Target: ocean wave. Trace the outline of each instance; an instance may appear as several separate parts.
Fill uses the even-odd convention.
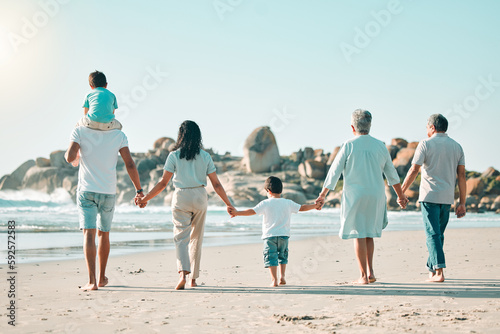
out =
[[[54,207],[64,205],[74,205],[74,204],[68,192],[61,188],[53,190],[55,191],[50,194],[40,192],[35,190],[27,189],[15,191],[16,190],[4,190],[0,191],[0,208],[17,208],[30,207],[34,208],[39,207]]]

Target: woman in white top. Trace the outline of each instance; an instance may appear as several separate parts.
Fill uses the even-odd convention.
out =
[[[215,191],[228,207],[228,213],[232,206],[216,174],[216,169],[210,154],[203,150],[201,132],[197,124],[192,121],[184,121],[180,126],[175,150],[169,154],[166,161],[162,178],[154,188],[144,197],[137,199],[136,203],[142,207],[150,200],[163,191],[172,177],[175,189],[171,203],[174,229],[174,242],[176,247],[177,265],[180,276],[176,289],[184,289],[186,282],[186,276],[190,274],[190,286],[196,287],[196,280],[199,276],[199,271],[201,256],[201,251],[207,207],[207,194],[205,188],[207,184],[207,175],[210,180]]]
[[[404,208],[407,200],[403,194],[398,174],[392,163],[388,150],[383,142],[374,138],[369,135],[372,117],[369,111],[359,109],[353,112],[351,128],[355,137],[345,142],[335,158],[331,166],[325,181],[323,190],[316,201],[319,205],[323,205],[328,191],[334,189],[342,173],[343,175],[343,187],[341,203],[341,227],[338,235],[343,239],[354,239],[356,257],[361,274],[360,278],[352,283],[361,284],[367,284],[376,280],[373,269],[374,237],[380,237],[383,229],[388,223],[384,180],[383,173],[386,177],[388,184],[393,187],[398,196],[398,203]]]

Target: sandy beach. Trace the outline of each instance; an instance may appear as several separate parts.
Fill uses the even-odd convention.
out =
[[[108,266],[109,285],[95,292],[82,292],[77,287],[86,283],[86,269],[84,259],[21,265],[17,269],[16,306],[16,327],[9,326],[5,310],[0,317],[0,332],[37,333],[169,333],[173,332],[230,333],[280,333],[291,332],[314,333],[392,333],[401,332],[424,333],[497,333],[500,329],[500,262],[499,228],[453,229],[446,232],[445,250],[447,255],[446,283],[426,283],[427,274],[424,265],[427,254],[424,231],[385,232],[381,239],[376,239],[375,268],[378,282],[365,286],[354,286],[348,283],[358,277],[352,243],[334,236],[295,241],[292,235],[286,287],[269,288],[268,269],[263,268],[262,246],[258,244],[204,248],[199,286],[181,291],[172,290],[177,280],[174,251],[161,251],[113,257],[113,249]],[[3,306],[8,306],[6,285],[2,283]],[[2,264],[3,277],[7,275],[7,267]]]

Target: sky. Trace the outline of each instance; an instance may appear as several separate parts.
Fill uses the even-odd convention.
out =
[[[155,140],[164,136],[176,138],[179,125],[187,118],[196,121],[201,127],[204,145],[222,154],[227,151],[241,157],[245,138],[258,126],[270,126],[276,137],[281,155],[286,155],[305,147],[322,148],[328,153],[352,136],[349,117],[356,108],[368,109],[373,115],[371,135],[387,143],[396,137],[418,142],[426,137],[426,120],[433,113],[443,113],[450,122],[448,134],[462,145],[466,156],[466,169],[481,172],[491,166],[500,169],[498,126],[500,122],[500,1],[488,1],[350,1],[318,0],[312,1],[254,0],[133,1],[129,0],[87,1],[53,0],[29,1],[0,0],[0,176],[9,173],[26,160],[49,156],[50,152],[68,148],[70,132],[83,113],[83,100],[89,92],[88,74],[97,69],[107,75],[108,87],[118,98],[117,120],[121,120],[132,152],[144,152],[151,149]]]

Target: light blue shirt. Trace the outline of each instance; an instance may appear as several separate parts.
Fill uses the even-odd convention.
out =
[[[201,149],[200,152],[194,159],[188,160],[180,158],[180,149],[169,154],[164,167],[165,170],[174,174],[173,179],[173,184],[176,189],[201,187],[207,185],[207,175],[216,171],[216,169],[212,159],[209,153]]]
[[[115,117],[114,113],[113,115],[114,110],[118,108],[117,101],[115,95],[105,88],[101,87],[96,87],[86,96],[83,107],[89,109],[87,116],[90,120],[97,122],[104,123],[108,123],[112,121]]]

